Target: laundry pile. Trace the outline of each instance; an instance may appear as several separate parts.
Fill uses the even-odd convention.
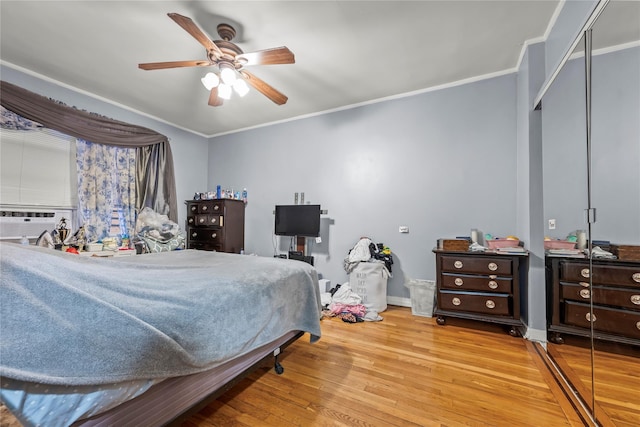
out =
[[[380,321],[384,319],[376,311],[368,308],[362,303],[362,298],[352,290],[348,282],[342,284],[338,284],[325,295],[330,297],[327,299],[323,299],[323,315],[329,317],[337,317],[348,323],[356,323],[366,321]]]
[[[344,261],[344,268],[347,273],[351,273],[361,262],[369,262],[378,261],[384,264],[389,273],[392,271],[393,259],[390,248],[381,243],[375,243],[367,237],[362,237],[350,251]]]
[[[136,234],[132,240],[137,249],[140,248],[141,253],[149,253],[170,251],[180,249],[184,249],[185,243],[185,234],[180,228],[178,224],[168,219],[167,215],[160,214],[146,206],[138,215],[136,223]]]
[[[337,286],[324,296],[323,304],[326,308],[325,315],[340,317],[344,322],[354,323],[365,321],[379,321],[383,318],[378,314],[387,309],[386,296],[388,279],[391,275],[391,267],[393,263],[391,250],[382,243],[377,244],[367,237],[361,237],[348,254],[344,261],[344,269],[349,275],[349,282]]]

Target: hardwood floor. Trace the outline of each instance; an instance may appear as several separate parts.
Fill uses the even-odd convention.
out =
[[[280,358],[285,371],[279,376],[271,368],[258,370],[220,398],[183,423],[184,427],[205,426],[544,426],[570,426],[583,425],[562,399],[551,377],[543,370],[530,342],[509,336],[501,326],[449,318],[445,326],[436,325],[435,318],[413,317],[409,308],[389,306],[382,322],[346,323],[336,318],[325,318],[322,322],[322,339],[312,345],[306,335],[287,348]]]
[[[548,347],[549,353],[560,367],[573,388],[577,390],[582,396],[587,396],[586,404],[590,407],[593,403],[589,397],[592,390],[592,377],[595,381],[596,415],[601,426],[636,427],[640,425],[640,353],[640,348],[636,347],[600,341],[595,342],[593,378],[591,370],[591,359],[590,342],[587,338],[564,335],[565,344],[560,345],[549,343]]]

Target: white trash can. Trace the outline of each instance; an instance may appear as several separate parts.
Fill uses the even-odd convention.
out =
[[[435,306],[435,294],[436,286],[435,281],[416,279],[407,279],[404,285],[410,289],[411,303],[412,314],[414,315],[426,317],[433,317],[433,314]]]

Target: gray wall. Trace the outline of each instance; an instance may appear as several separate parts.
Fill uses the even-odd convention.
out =
[[[592,204],[597,210],[597,221],[594,225],[592,238],[596,240],[609,240],[616,243],[637,244],[640,240],[640,174],[638,166],[640,162],[640,79],[640,47],[593,56],[592,68]],[[556,218],[558,229],[546,231],[553,237],[563,238],[573,230],[587,228],[584,219],[584,210],[587,205],[587,184],[585,131],[584,57],[569,62],[563,69],[543,101],[544,141],[544,186],[545,218]]]
[[[273,236],[273,209],[276,204],[292,204],[294,192],[305,192],[305,202],[318,203],[329,212],[322,220],[322,243],[309,247],[320,273],[334,284],[347,281],[342,260],[362,235],[390,246],[394,256],[393,277],[389,280],[388,295],[408,299],[409,291],[403,285],[406,278],[435,279],[435,261],[431,251],[440,237],[468,236],[472,227],[499,237],[516,233],[516,75],[512,74],[464,85],[309,118],[213,138],[210,143],[208,184],[212,189],[218,184],[236,189],[248,188],[249,202],[246,209],[246,252],[267,256],[288,250],[289,239]],[[402,225],[409,226],[409,234],[400,234],[397,229]]]
[[[179,224],[183,226],[186,219],[186,210],[182,201],[192,198],[194,191],[203,191],[203,187],[206,180],[208,164],[207,159],[208,146],[206,138],[183,131],[167,124],[89,96],[22,72],[7,66],[1,65],[0,72],[3,80],[17,85],[36,93],[61,101],[70,106],[104,115],[122,121],[147,127],[165,135],[169,138],[173,153],[178,202]]]
[[[546,341],[545,280],[543,236],[543,188],[542,151],[542,129],[541,112],[532,110],[533,101],[543,81],[545,74],[544,43],[538,43],[528,47],[518,72],[517,99],[518,123],[517,138],[518,142],[517,209],[517,224],[518,234],[528,242],[529,255],[529,274],[528,287],[525,292],[526,302],[521,305],[523,319],[528,326],[527,337],[539,341]]]

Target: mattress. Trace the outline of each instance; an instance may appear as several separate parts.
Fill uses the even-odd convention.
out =
[[[191,388],[191,379],[213,374],[215,384],[224,384],[247,366],[234,366],[246,357],[249,365],[267,355],[292,333],[308,332],[312,342],[320,338],[320,303],[317,274],[313,267],[297,261],[190,250],[116,258],[87,258],[39,247],[0,243],[2,278],[0,285],[0,321],[2,325],[0,371],[2,401],[27,425],[62,425],[101,413],[159,388],[171,387],[170,395],[186,399],[185,408],[203,396],[196,380],[196,394],[173,390],[184,382]],[[153,410],[161,417],[165,409],[175,415],[183,409],[180,402]],[[212,385],[207,381],[203,393],[211,393]]]

